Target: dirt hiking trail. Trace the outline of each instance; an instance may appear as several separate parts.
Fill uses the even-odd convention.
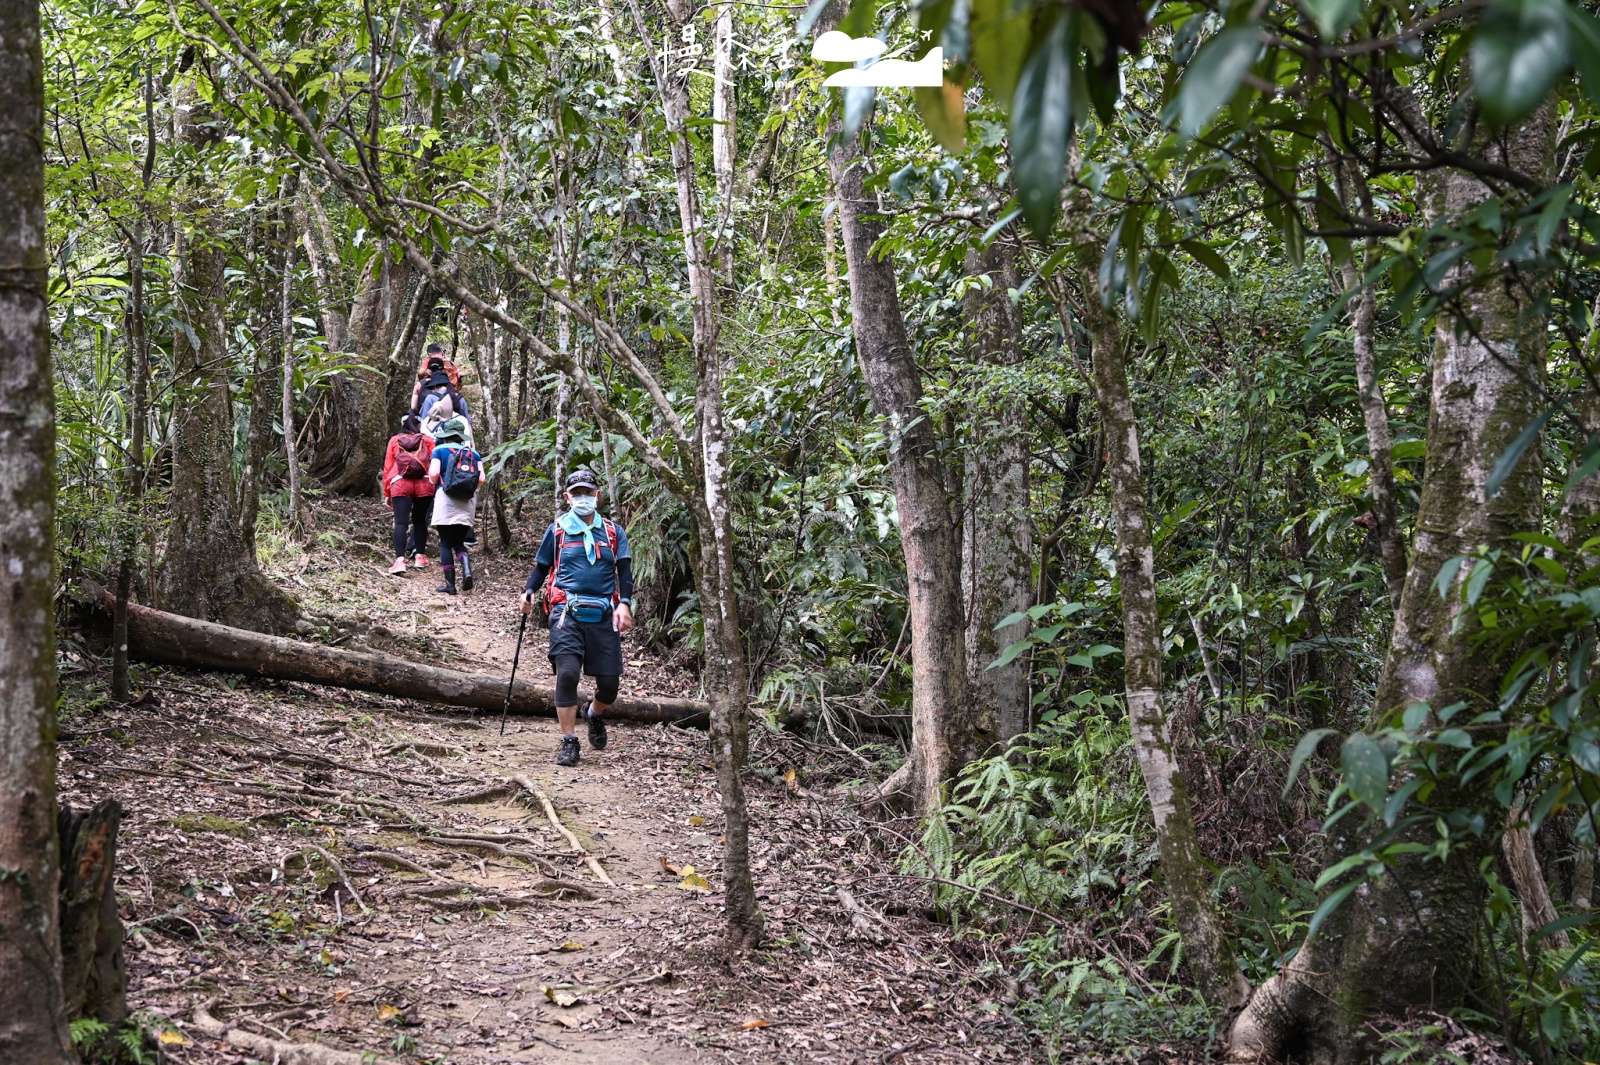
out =
[[[722,954],[719,807],[703,732],[613,722],[606,751],[585,750],[575,770],[554,766],[558,732],[553,720],[513,717],[502,741],[495,718],[299,683],[140,667],[132,706],[109,705],[93,659],[65,641],[61,800],[80,807],[111,796],[125,807],[118,864],[131,1004],[164,1034],[164,1061],[186,1063],[273,1061],[262,1045],[316,1043],[385,1060],[436,1063],[964,1062],[1029,1060],[1038,1054],[1007,1010],[1007,981],[983,974],[995,945],[959,940],[928,917],[923,886],[894,876],[893,839],[858,811],[843,787],[849,756],[757,726],[749,776],[753,860],[768,932],[762,949],[731,962]],[[377,502],[323,503],[313,549],[268,555],[269,572],[326,622],[321,639],[506,674],[514,648],[517,597],[528,563],[479,551],[477,591],[453,599],[433,593],[439,567],[386,577],[386,522]],[[655,660],[630,638],[624,692],[695,696],[694,678]],[[549,680],[544,631],[530,624],[519,671]],[[527,787],[547,795],[560,820],[616,886],[601,884]],[[282,1057],[321,1064],[318,1051]]]

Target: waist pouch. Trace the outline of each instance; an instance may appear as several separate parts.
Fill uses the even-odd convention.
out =
[[[566,616],[581,623],[599,623],[611,608],[612,604],[609,598],[568,595]]]

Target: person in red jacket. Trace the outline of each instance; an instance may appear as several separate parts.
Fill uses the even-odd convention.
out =
[[[428,476],[434,442],[421,433],[420,418],[414,413],[409,413],[402,419],[401,432],[392,437],[388,443],[382,478],[382,490],[385,501],[393,511],[393,546],[395,561],[388,572],[392,575],[404,575],[407,569],[407,555],[414,556],[413,567],[420,568],[427,566],[427,539],[436,487]]]

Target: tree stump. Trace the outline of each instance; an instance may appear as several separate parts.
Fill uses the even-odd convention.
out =
[[[126,975],[123,953],[124,930],[120,920],[115,892],[116,838],[122,812],[116,800],[106,798],[84,813],[63,805],[58,811],[61,863],[60,900],[60,928],[63,963],[63,988],[68,1018],[93,1018],[115,1028],[127,1018]]]

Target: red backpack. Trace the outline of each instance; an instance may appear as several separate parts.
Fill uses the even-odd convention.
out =
[[[419,434],[406,434],[397,438],[396,468],[400,476],[405,479],[421,479],[427,475],[427,466],[423,461],[421,455],[423,437]]]
[[[568,592],[556,586],[556,579],[566,539],[564,531],[558,524],[554,524],[555,544],[554,559],[544,586],[541,590],[538,605],[547,628],[550,615],[554,607],[566,601]],[[612,598],[613,606],[620,602],[620,577],[616,575],[618,540],[615,527],[611,520],[602,518],[607,542],[612,552],[614,572],[614,588]]]

